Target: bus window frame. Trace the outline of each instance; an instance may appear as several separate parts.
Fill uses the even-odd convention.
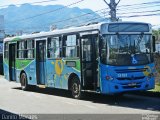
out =
[[[26,57],[25,53],[26,55],[26,49],[27,51],[26,46],[26,40],[24,39],[20,41],[17,41],[16,44],[16,59],[21,60],[25,60],[26,59],[25,55]],[[24,42],[24,49],[19,49],[19,42]],[[19,53],[17,52],[22,51],[24,52],[24,54],[23,58],[19,58]]]
[[[35,51],[35,39],[29,38],[31,39],[26,39],[26,57],[24,58],[27,60],[34,60],[35,58],[35,54],[36,56]],[[27,41],[30,41],[29,40],[34,42],[31,44],[34,44],[33,48],[28,48],[30,49],[27,48],[28,46],[27,45]],[[33,50],[33,58],[28,58],[28,54],[27,51],[29,51],[29,50]]]
[[[4,59],[7,59],[8,61],[9,57],[9,42],[4,42]],[[6,53],[7,51],[7,58],[6,56],[5,52]],[[7,50],[6,47],[6,43],[7,45]]]
[[[62,42],[62,36],[61,35],[57,35],[55,36],[49,36],[47,37],[46,48],[46,57],[47,55],[46,59],[51,60],[62,59],[62,50],[59,50],[60,55],[58,56],[61,56],[56,58],[54,57],[55,58],[48,57],[48,51],[50,48],[48,46],[49,41],[48,38],[60,37],[59,38],[59,43],[60,41],[59,48],[60,49],[62,49],[62,44],[63,40]],[[52,40],[52,39],[51,38],[51,40]]]
[[[101,47],[102,43],[103,35],[119,35],[117,34],[122,35],[129,35],[127,34],[132,35],[138,35],[143,33],[141,32],[121,32],[115,33],[111,32],[113,33],[101,34],[100,35],[100,39],[99,48],[99,52],[100,62],[102,63],[101,59],[102,60],[101,52],[102,53]],[[153,54],[152,41],[152,37],[151,39],[150,43],[151,41],[150,46],[151,47],[150,50],[151,48],[150,54],[149,52],[151,58],[153,58]],[[148,35],[152,36],[152,33],[148,32],[144,32],[143,35]],[[151,62],[149,64],[153,63],[154,60],[151,60]],[[133,65],[136,66],[142,66],[140,65]],[[121,66],[119,65],[113,65],[116,66]],[[109,64],[104,64],[107,65],[111,65]],[[122,65],[125,66],[129,66],[127,65]],[[111,66],[113,66],[112,64]]]
[[[21,60],[34,60],[35,59],[35,40],[32,38],[28,39],[24,39],[20,41],[17,41],[16,44],[16,59]],[[34,45],[32,49],[28,49],[27,46],[27,41],[29,41],[29,40],[33,41]],[[27,52],[28,51],[30,50],[33,50],[34,52],[33,53],[34,57],[32,58],[28,58],[27,55],[28,57]],[[25,44],[24,43],[25,49],[19,49],[19,45],[18,47],[19,43],[17,42],[24,42]],[[24,57],[22,58],[17,57],[18,55],[19,50],[20,51],[24,51]]]
[[[62,35],[62,58],[66,60],[73,60],[74,59],[75,60],[80,59],[81,55],[80,57],[80,49],[81,51],[80,46],[81,48],[80,43],[80,36],[79,32],[75,33],[67,33]],[[65,37],[70,36],[72,35],[75,35],[76,37],[76,45],[72,46],[68,46],[64,45],[65,42],[64,37],[65,35]],[[76,49],[76,57],[66,57],[66,55],[64,55],[65,51],[64,52],[64,48],[68,48],[66,47],[76,47],[77,51]]]

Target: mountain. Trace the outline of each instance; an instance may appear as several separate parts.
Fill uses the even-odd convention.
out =
[[[49,31],[49,29],[51,25],[55,25],[58,28],[62,28],[66,26],[69,26],[74,25],[72,26],[79,25],[89,23],[92,18],[93,21],[91,22],[94,22],[101,19],[101,16],[89,9],[81,9],[77,7],[70,8],[68,7],[61,9],[59,9],[66,6],[60,5],[50,5],[44,6],[38,5],[24,4],[20,6],[11,5],[6,8],[0,9],[0,14],[3,15],[4,15],[5,21],[5,29],[6,33],[16,33],[16,32],[21,30],[24,32],[29,33],[37,31]],[[70,18],[74,18],[75,17],[77,18],[73,19],[67,20],[66,19]],[[62,21],[60,20],[66,20],[61,22],[55,22],[58,21]],[[83,15],[87,13],[91,13],[92,14]],[[77,16],[82,16],[80,17],[76,17]],[[95,18],[99,18],[100,19],[95,19]]]

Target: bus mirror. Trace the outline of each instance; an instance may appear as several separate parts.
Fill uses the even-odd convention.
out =
[[[156,50],[155,41],[155,36],[152,36],[152,40],[153,52],[157,51]]]

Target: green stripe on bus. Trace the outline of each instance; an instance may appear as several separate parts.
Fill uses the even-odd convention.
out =
[[[17,38],[12,39],[12,41],[17,41],[21,40],[21,39],[17,37]]]
[[[17,59],[16,62],[16,69],[23,69],[29,65],[33,60],[25,60]]]
[[[79,71],[80,73],[80,60],[78,60],[76,61],[76,65],[75,69]]]

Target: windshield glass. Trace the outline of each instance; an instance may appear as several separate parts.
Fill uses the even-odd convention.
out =
[[[151,51],[151,35],[147,35],[141,34],[137,35],[125,34],[126,35],[118,34],[114,35],[103,35],[102,38],[101,47],[100,45],[101,51],[101,61],[103,64],[114,65],[142,65],[147,64],[153,61]]]

